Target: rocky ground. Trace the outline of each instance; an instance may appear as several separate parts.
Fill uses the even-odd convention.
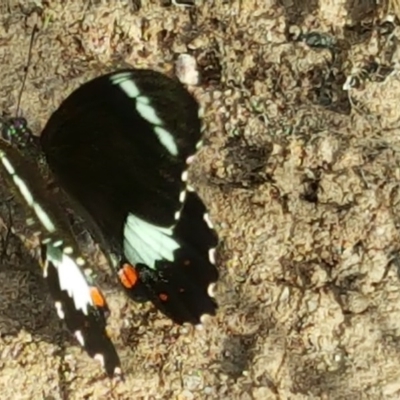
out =
[[[209,320],[202,331],[174,325],[148,305],[133,304],[119,291],[98,251],[90,251],[102,270],[100,280],[112,308],[111,329],[126,372],[126,382],[114,384],[105,379],[99,367],[82,352],[57,319],[30,245],[34,242],[24,230],[22,207],[9,198],[10,190],[1,181],[2,231],[0,273],[0,399],[347,399],[396,399],[400,397],[400,151],[400,97],[398,4],[361,0],[197,0],[197,7],[179,7],[160,0],[16,2],[0,2],[0,111],[15,114],[33,26],[39,25],[20,108],[38,135],[50,114],[74,87],[122,62],[173,74],[176,57],[186,52],[195,57],[201,78],[198,85],[189,87],[205,109],[206,143],[191,171],[191,179],[207,204],[221,238],[219,256],[220,280],[217,293],[220,309],[217,317]],[[19,235],[9,233],[11,224]]]

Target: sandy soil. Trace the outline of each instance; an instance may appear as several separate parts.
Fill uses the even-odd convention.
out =
[[[112,308],[112,332],[127,375],[125,383],[111,384],[103,375],[98,364],[90,360],[71,339],[57,319],[24,228],[21,207],[9,198],[9,190],[1,184],[2,236],[0,270],[0,399],[349,399],[400,399],[400,197],[399,138],[400,132],[399,25],[384,22],[387,7],[368,0],[264,0],[198,1],[198,9],[163,5],[161,0],[114,1],[112,8],[104,1],[24,2],[2,1],[0,5],[0,110],[14,114],[33,24],[39,25],[21,108],[37,134],[53,110],[75,86],[121,62],[171,73],[178,54],[189,52],[196,58],[202,79],[199,85],[191,88],[205,109],[207,143],[192,169],[192,180],[208,205],[221,238],[219,258],[221,275],[217,296],[221,308],[217,317],[208,321],[203,331],[174,325],[148,305],[130,303],[116,286],[92,243],[87,246],[100,265],[100,278]],[[20,234],[8,234],[11,223]]]

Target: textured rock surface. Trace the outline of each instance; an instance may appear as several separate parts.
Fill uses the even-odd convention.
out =
[[[123,61],[138,67],[147,67],[173,74],[180,53],[194,56],[200,73],[200,84],[190,88],[204,107],[207,141],[192,168],[192,181],[207,203],[221,237],[220,265],[221,275],[217,296],[221,306],[217,317],[208,321],[203,331],[175,326],[149,306],[130,303],[114,284],[100,255],[91,251],[104,272],[99,275],[112,309],[111,327],[127,376],[125,382],[113,385],[102,377],[99,366],[83,354],[58,322],[31,251],[34,241],[27,236],[24,244],[12,234],[5,251],[8,209],[2,206],[3,236],[0,270],[0,398],[8,399],[152,398],[157,399],[297,399],[400,398],[400,291],[399,270],[400,184],[399,152],[400,82],[398,77],[399,53],[393,38],[400,38],[399,27],[390,27],[389,34],[381,27],[385,11],[374,9],[372,1],[282,1],[266,0],[198,1],[198,9],[162,6],[161,1],[115,1],[112,8],[103,1],[82,2],[75,0],[21,8],[15,1],[0,6],[0,111],[14,112],[22,79],[32,27],[36,22],[39,27],[21,108],[36,133],[64,97],[81,83]],[[322,33],[333,50],[308,46],[314,37],[305,35],[303,41],[292,41],[300,31]],[[383,67],[377,70],[371,66],[366,78],[348,92],[341,89],[349,75],[365,76],[366,63],[372,59]],[[23,233],[21,208],[12,202],[12,224]],[[1,185],[2,200],[7,198],[8,190]]]

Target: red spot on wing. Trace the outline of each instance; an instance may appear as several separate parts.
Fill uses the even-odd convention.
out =
[[[166,301],[168,300],[168,295],[164,293],[160,293],[159,296],[160,300],[165,302]]]
[[[131,265],[127,263],[124,263],[118,273],[121,282],[124,287],[128,289],[134,287],[138,280],[138,274],[135,268]]]
[[[106,301],[103,295],[100,290],[96,287],[91,287],[90,290],[90,295],[94,305],[97,307],[102,308],[106,307]]]

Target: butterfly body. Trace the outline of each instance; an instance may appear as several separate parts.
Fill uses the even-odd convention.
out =
[[[57,311],[58,316],[65,321],[67,327],[91,357],[95,357],[99,359],[110,376],[120,373],[120,361],[117,353],[106,331],[106,322],[109,312],[108,306],[102,293],[96,286],[90,276],[91,269],[80,253],[80,249],[71,231],[64,211],[53,202],[46,185],[35,164],[27,156],[39,155],[39,150],[31,140],[25,141],[29,132],[25,120],[18,118],[6,121],[2,128],[2,138],[0,142],[0,166],[12,192],[25,206],[25,216],[26,224],[33,234],[39,233],[40,247],[40,263]]]

